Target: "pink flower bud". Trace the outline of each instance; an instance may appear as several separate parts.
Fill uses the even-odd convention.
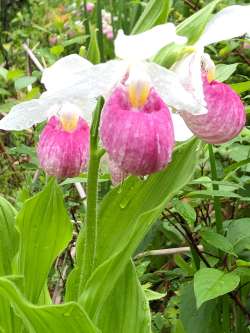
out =
[[[110,40],[112,40],[114,37],[113,31],[109,31],[106,33],[106,37]]]
[[[75,129],[71,131],[67,131],[63,129],[62,124],[59,118],[55,116],[53,116],[43,130],[41,134],[37,149],[38,157],[41,168],[43,168],[48,175],[60,178],[64,178],[77,176],[86,165],[88,159],[89,143],[89,128],[86,122],[81,118],[79,118]]]
[[[132,107],[129,99],[127,87],[120,85],[115,90],[105,105],[102,118],[100,133],[103,144],[110,157],[123,172],[138,175],[146,175],[160,170],[166,166],[169,161],[170,163],[174,143],[173,126],[170,113],[167,107],[153,88],[149,91],[149,95],[145,104],[141,107],[136,108]]]
[[[49,44],[52,46],[56,45],[58,41],[58,39],[56,35],[51,35],[49,38]]]
[[[204,94],[208,109],[208,113],[203,115],[195,115],[185,112],[181,114],[186,123],[186,124],[193,133],[207,143],[216,144],[220,144],[228,141],[237,136],[245,125],[246,117],[244,109],[244,106],[239,97],[228,85],[215,81],[209,83],[207,79],[203,77],[203,84]]]
[[[94,9],[95,6],[94,3],[89,2],[86,4],[86,8],[87,12],[91,13]]]

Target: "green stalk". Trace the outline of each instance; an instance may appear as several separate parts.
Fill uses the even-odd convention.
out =
[[[101,98],[98,102],[95,112],[90,134],[90,155],[88,172],[87,187],[87,207],[85,233],[85,260],[86,265],[84,274],[90,274],[94,267],[96,256],[96,247],[98,236],[97,206],[98,188],[98,173],[100,161],[103,151],[98,149],[98,130],[100,121],[100,117],[103,104],[103,99]]]
[[[102,12],[101,14],[102,9],[101,0],[97,0],[96,2],[96,6],[97,24],[98,31],[97,34],[98,43],[100,54],[101,62],[103,62],[105,61],[104,52],[103,33],[102,26]]]
[[[224,295],[222,298],[222,310],[223,322],[222,320],[223,328],[223,333],[230,333],[230,301],[228,295]]]
[[[215,218],[216,220],[216,232],[222,234],[223,232],[223,227],[221,210],[221,206],[219,197],[214,196],[216,197],[213,198],[214,200]],[[217,181],[218,180],[216,166],[215,158],[213,150],[213,147],[210,143],[208,146],[209,150],[209,154],[211,170],[212,178],[213,181]],[[213,184],[213,190],[219,190],[219,188],[218,184]]]
[[[85,32],[88,36],[87,40],[86,41],[86,47],[88,50],[89,45],[90,35],[90,31],[89,22],[87,8],[87,0],[84,0],[84,20]]]

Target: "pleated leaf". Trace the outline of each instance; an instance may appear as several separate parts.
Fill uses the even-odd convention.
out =
[[[0,198],[0,233],[1,237],[0,248],[0,275],[7,275],[11,274],[12,270],[12,261],[17,251],[18,247],[18,235],[17,231],[15,227],[15,218],[16,212],[15,210],[8,201],[1,197]]]
[[[43,333],[47,332],[52,333],[81,333],[97,333],[99,332],[90,320],[82,308],[76,303],[70,303],[62,305],[57,305],[37,306],[32,304],[25,300],[15,285],[6,278],[0,278],[0,296],[1,302],[4,296],[14,305],[18,314],[22,319],[26,328],[28,333]],[[9,333],[13,331],[5,331]]]
[[[150,0],[144,10],[137,23],[136,24],[133,29],[132,34],[137,34],[145,31],[159,24],[161,24],[166,23],[169,12],[172,4],[172,0]]]
[[[0,276],[8,275],[12,273],[12,262],[17,251],[18,247],[18,235],[17,231],[15,227],[15,219],[16,211],[8,201],[1,197],[0,198],[0,233],[1,237],[0,248]],[[7,298],[3,298],[0,303],[0,326],[4,332],[14,332],[15,323],[14,314],[9,302]]]
[[[44,189],[44,190],[26,202],[17,217],[17,225],[20,231],[20,247],[18,259],[18,266],[17,273],[24,276],[24,294],[32,303],[37,303],[42,290],[46,282],[48,274],[55,259],[62,251],[66,247],[72,236],[72,226],[64,206],[63,197],[61,190],[53,179],[52,179]]]
[[[111,191],[104,199],[100,208],[98,219],[99,232],[96,253],[96,268],[92,275],[89,277],[84,274],[84,259],[82,246],[77,248],[77,266],[71,275],[68,285],[67,292],[68,299],[79,299],[81,303],[95,323],[97,324],[102,313],[103,304],[111,297],[115,285],[119,279],[124,273],[126,267],[137,247],[168,202],[176,192],[178,192],[190,179],[195,169],[198,151],[198,140],[191,140],[177,148],[173,156],[173,160],[166,169],[149,177],[144,181],[134,177],[131,177],[118,187]],[[136,311],[140,304],[137,304],[132,311]],[[120,298],[126,297],[126,293],[120,295]],[[135,320],[132,325],[138,325]],[[143,314],[146,315],[144,310]]]
[[[143,290],[138,280],[134,266],[132,262],[130,262],[123,273],[118,280],[98,316],[97,325],[103,333],[117,332],[122,333],[134,332],[147,333],[151,332],[150,312],[148,303]]]

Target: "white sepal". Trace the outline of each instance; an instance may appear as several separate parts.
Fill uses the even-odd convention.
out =
[[[174,131],[175,141],[185,141],[189,139],[194,135],[186,125],[183,119],[179,114],[173,113],[171,114],[174,128]]]
[[[85,101],[90,98],[96,98],[100,96],[108,97],[114,87],[122,80],[126,73],[128,69],[128,65],[126,62],[118,60],[112,60],[105,63],[95,65],[88,69],[84,71],[84,72],[80,79],[73,83],[73,84],[66,87],[62,87],[61,89],[54,92],[49,91],[45,93],[46,98],[54,98],[73,101]]]
[[[89,61],[80,56],[76,54],[72,54],[62,58],[57,61],[51,66],[45,69],[43,73],[41,81],[45,86],[46,90],[52,91],[56,91],[62,88],[70,86],[74,84],[75,82],[80,80],[84,75],[85,71],[93,66]]]
[[[152,81],[152,85],[156,90],[162,98],[167,105],[173,108],[178,111],[185,111],[194,114],[202,114],[207,112],[206,108],[200,104],[197,100],[186,88],[182,83],[180,79],[177,74],[158,65],[153,63],[148,63],[148,72]]]
[[[186,37],[178,36],[176,33],[176,29],[174,24],[170,23],[160,25],[156,26],[151,29],[139,34],[126,36],[122,30],[119,30],[118,34],[115,40],[115,52],[117,57],[125,60],[132,61],[136,61],[145,60],[150,58],[156,54],[162,48],[172,42],[175,42],[179,44],[183,44],[187,41]]]
[[[233,5],[225,8],[214,15],[207,25],[202,35],[196,44],[196,48],[202,48],[213,43],[217,43],[217,42],[230,39],[244,35],[246,33],[250,33],[250,5],[244,6],[237,5]]]

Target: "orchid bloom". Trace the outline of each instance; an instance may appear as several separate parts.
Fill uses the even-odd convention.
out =
[[[22,103],[14,107],[7,116],[0,121],[0,129],[11,130],[21,130],[48,119],[51,124],[50,128],[42,133],[47,140],[41,140],[47,147],[51,154],[44,151],[39,143],[38,152],[40,163],[45,170],[51,174],[54,169],[60,169],[51,166],[51,161],[48,167],[40,160],[52,158],[52,154],[58,153],[56,161],[68,159],[66,165],[70,163],[70,151],[67,155],[67,159],[63,154],[63,144],[57,149],[52,149],[49,142],[49,137],[54,130],[59,128],[73,135],[74,130],[78,130],[79,119],[90,121],[96,97],[103,95],[107,100],[101,123],[101,138],[104,146],[113,162],[125,173],[144,175],[160,170],[170,161],[175,138],[177,141],[179,132],[183,137],[183,123],[179,125],[181,117],[179,115],[178,127],[173,129],[173,116],[167,106],[174,107],[176,111],[189,110],[195,114],[204,113],[204,109],[183,86],[176,74],[156,64],[146,61],[166,45],[172,42],[184,43],[187,38],[176,35],[175,25],[168,23],[153,28],[143,33],[131,36],[126,36],[120,30],[115,41],[115,47],[116,55],[122,60],[112,60],[102,64],[93,65],[79,56],[73,55],[63,58],[44,71],[42,79],[47,91],[38,99]],[[74,174],[70,171],[66,176]],[[68,103],[73,104],[71,109]],[[55,141],[56,135],[51,141]],[[112,137],[117,139],[111,141]]]
[[[11,110],[0,122],[0,129],[9,130],[21,130],[29,128],[33,125],[48,120],[48,122],[41,134],[37,149],[38,157],[41,167],[46,171],[48,175],[59,177],[72,177],[78,175],[86,165],[88,157],[89,143],[89,127],[84,118],[89,119],[90,113],[94,106],[96,101],[88,94],[83,91],[80,98],[74,98],[64,97],[60,92],[61,88],[69,89],[74,83],[85,71],[93,66],[90,62],[77,55],[72,55],[61,59],[51,66],[43,71],[42,82],[48,90],[38,99],[24,102],[14,106]]]
[[[116,56],[123,60],[114,61],[120,69],[122,74],[115,83],[111,94],[108,98],[104,107],[101,122],[100,134],[102,142],[109,155],[112,165],[116,164],[121,173],[128,173],[136,175],[146,175],[160,170],[166,166],[171,160],[175,137],[178,141],[178,130],[182,137],[184,124],[180,124],[181,118],[173,121],[175,117],[167,106],[174,106],[176,110],[189,110],[196,115],[204,112],[203,108],[184,88],[174,73],[156,64],[145,61],[159,51],[162,47],[171,42],[184,43],[187,39],[177,35],[173,24],[169,23],[157,26],[146,32],[137,35],[127,36],[120,30],[115,41],[115,48]],[[178,126],[174,128],[176,122]]]
[[[250,5],[246,6],[240,6],[236,5],[227,7],[216,14],[207,25],[203,34],[194,46],[194,51],[176,64],[173,68],[186,88],[200,104],[207,108],[207,113],[203,115],[195,115],[185,112],[180,113],[190,130],[197,136],[208,143],[220,144],[230,140],[239,134],[245,124],[246,117],[243,104],[237,94],[227,85],[214,80],[215,76],[215,66],[209,55],[204,52],[205,46],[224,40],[230,39],[239,36],[241,36],[250,31]]]

